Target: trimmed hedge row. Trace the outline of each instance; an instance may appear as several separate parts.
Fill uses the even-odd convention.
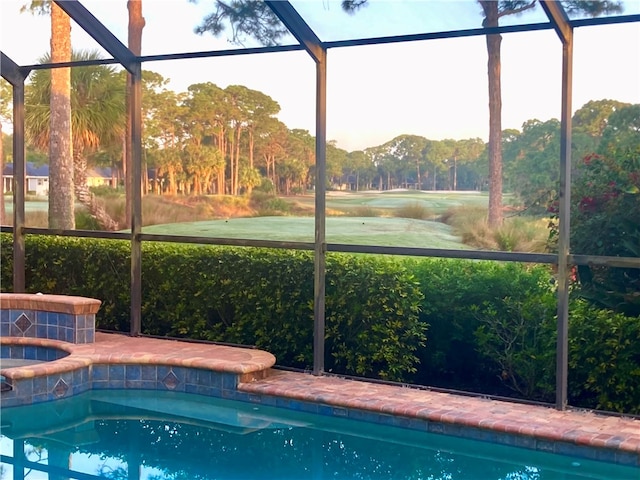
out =
[[[144,333],[253,345],[272,352],[280,365],[310,369],[313,363],[313,254],[306,252],[150,243],[143,243],[142,264],[142,328]],[[325,369],[335,372],[401,381],[416,370],[416,350],[424,345],[426,326],[418,320],[418,311],[422,296],[415,278],[398,262],[370,257],[331,254],[327,257],[326,280],[326,348]],[[27,291],[87,296],[104,300],[96,319],[98,328],[129,331],[130,279],[130,252],[128,243],[119,241],[54,237],[26,236]],[[2,290],[11,292],[11,239],[7,234],[2,239]]]
[[[327,259],[326,290],[326,366],[327,371],[488,393],[509,394],[537,400],[554,401],[555,387],[556,297],[554,278],[546,266],[444,259],[393,259],[377,256],[328,254]],[[280,365],[310,369],[313,357],[313,256],[308,252],[148,243],[143,243],[143,333],[255,345],[275,354]],[[640,319],[600,309],[578,299],[570,300],[569,393],[571,405],[640,414]],[[87,239],[27,236],[27,290],[95,297],[104,301],[97,318],[99,328],[129,331],[130,250],[127,242]],[[3,291],[12,291],[11,236],[2,234],[0,271]],[[424,338],[428,327],[429,341]]]

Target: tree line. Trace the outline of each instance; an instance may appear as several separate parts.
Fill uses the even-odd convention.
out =
[[[289,128],[277,118],[280,108],[278,102],[262,92],[238,84],[222,88],[211,82],[191,84],[185,92],[175,92],[167,87],[169,80],[152,71],[143,71],[143,151],[145,192],[160,194],[246,194],[265,183],[278,194],[290,195],[313,189],[315,168],[315,137],[306,130]],[[490,185],[487,173],[488,145],[480,138],[432,140],[420,135],[402,134],[382,144],[355,151],[344,150],[331,140],[327,145],[327,185],[331,188],[358,190],[409,188],[424,190],[485,190]],[[71,68],[71,91],[74,164],[84,166],[75,175],[86,190],[86,166],[110,166],[123,183],[127,169],[124,161],[125,125],[125,73],[109,66],[96,65]],[[559,176],[560,122],[556,119],[545,120],[530,119],[521,128],[504,130],[502,143],[505,190],[514,193],[528,206],[544,204],[556,193]],[[589,102],[576,111],[573,120],[573,158],[578,159],[598,150],[604,135],[607,141],[636,125],[637,106],[607,99]],[[29,158],[39,153],[45,158],[49,144],[50,100],[50,71],[37,70],[26,87],[25,113]],[[91,60],[98,57],[92,52],[77,52],[72,60]]]

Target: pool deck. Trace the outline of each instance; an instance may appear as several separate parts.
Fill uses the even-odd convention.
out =
[[[574,409],[559,411],[552,408],[375,383],[272,369],[275,359],[271,354],[259,350],[113,334],[97,333],[95,343],[78,345],[42,339],[10,339],[14,341],[46,346],[63,344],[70,355],[55,361],[16,368],[2,368],[2,374],[8,379],[33,377],[71,369],[78,365],[107,364],[166,365],[237,373],[239,381],[237,387],[239,398],[248,401],[299,408],[303,404],[315,405],[319,413],[368,420],[394,418],[393,424],[414,428],[425,424],[428,431],[496,441],[497,436],[502,436],[501,443],[557,452],[555,447],[561,443],[563,453],[570,452],[572,445],[577,449],[595,449],[620,458],[620,463],[640,466],[640,419],[610,416]]]

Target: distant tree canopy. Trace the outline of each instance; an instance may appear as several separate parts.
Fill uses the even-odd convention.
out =
[[[222,88],[210,82],[191,84],[184,93],[168,89],[168,80],[157,73],[144,70],[143,75],[143,157],[150,172],[149,192],[174,194],[244,194],[268,184],[279,194],[296,194],[314,187],[315,137],[306,130],[290,129],[277,118],[280,108],[278,102],[262,92],[238,85]],[[381,144],[349,153],[332,141],[327,144],[327,184],[329,188],[357,190],[405,188],[427,190],[488,190],[487,144],[479,138],[437,140],[414,134],[401,134]],[[89,165],[104,165],[119,168],[122,155],[122,130],[106,128],[121,126],[123,114],[124,74],[105,67],[75,68],[72,80],[76,86],[72,96],[76,154],[89,159]],[[530,119],[521,128],[504,130],[502,145],[506,191],[514,193],[523,206],[541,213],[558,190],[560,125],[557,119],[542,120]],[[576,111],[573,120],[573,159],[580,159],[592,152],[612,152],[635,145],[636,112],[629,104],[608,99],[590,101]],[[46,71],[41,71],[27,86],[28,112],[28,151],[47,151],[48,131],[42,109],[47,110]],[[91,107],[97,101],[111,106],[96,113]],[[80,81],[92,83],[80,88]],[[90,93],[98,98],[88,101]]]
[[[489,117],[489,137],[487,148],[486,176],[489,193],[489,202],[488,223],[494,227],[499,226],[503,221],[502,206],[503,181],[502,132],[501,61],[501,44],[502,36],[498,34],[486,35],[488,79]],[[230,40],[235,43],[241,43],[249,36],[266,45],[276,44],[288,32],[265,2],[254,0],[233,0],[229,2],[215,0],[215,13],[209,14],[195,31],[199,33],[209,32],[219,36],[228,26],[232,33]],[[537,6],[537,0],[478,0],[483,15],[482,26],[488,28],[498,27],[502,17],[520,14]],[[621,2],[606,0],[562,0],[561,4],[568,13],[594,17],[609,13],[622,12]],[[344,11],[351,14],[368,5],[370,0],[343,0],[341,4]]]

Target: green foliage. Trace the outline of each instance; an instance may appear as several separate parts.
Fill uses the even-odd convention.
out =
[[[154,243],[143,243],[142,264],[143,333],[255,345],[275,354],[280,365],[308,368],[313,364],[313,258],[312,253]],[[401,265],[376,258],[332,255],[327,259],[326,335],[327,349],[326,368],[336,373],[362,375],[400,381],[414,371],[417,360],[415,353],[425,340],[425,326],[419,322],[417,309],[422,296],[411,274]],[[103,304],[97,316],[98,328],[128,331],[130,296],[130,250],[127,242],[103,240],[27,236],[27,291],[87,296],[101,299]],[[2,235],[2,287],[5,292],[11,284],[10,235]]]
[[[262,186],[267,187],[264,189],[260,188],[252,191],[251,196],[251,204],[258,212],[260,216],[282,215],[291,212],[291,204],[281,198],[276,196],[274,192],[269,190],[269,185],[273,186],[272,182],[268,181],[263,183]]]
[[[89,240],[80,238],[27,236],[25,241],[26,249],[26,291],[34,293],[39,292],[46,293],[83,296],[99,299],[103,302],[97,317],[98,328],[128,331],[130,314],[130,247],[128,242],[100,240]],[[12,291],[12,273],[5,264],[11,264],[13,242],[9,234],[1,234],[2,267],[1,272],[2,291]]]
[[[75,216],[76,228],[80,230],[95,230],[93,231],[101,230],[101,227],[99,223],[87,210],[79,208],[75,210]]]
[[[328,371],[494,394],[507,392],[530,399],[551,401],[555,387],[556,292],[550,267],[507,263],[444,259],[393,259],[360,255],[328,254],[326,268],[326,367]],[[198,246],[144,242],[143,247],[143,333],[255,345],[276,354],[279,364],[308,369],[313,363],[313,254],[306,252]],[[570,405],[640,414],[640,318],[600,309],[582,299],[572,299],[569,308],[569,393]],[[97,318],[98,328],[128,331],[130,314],[130,247],[123,241],[26,236],[27,291],[98,297],[103,303]],[[12,290],[12,236],[3,233],[0,237],[0,278],[3,292]],[[425,346],[427,326],[430,339]]]
[[[443,259],[406,260],[408,270],[414,272],[420,284],[420,288],[424,295],[420,316],[422,322],[429,325],[429,339],[428,348],[419,351],[420,371],[416,377],[417,383],[462,388],[486,388],[496,384],[501,371],[497,371],[491,359],[477,349],[476,332],[482,323],[477,313],[478,308],[490,310],[499,318],[509,318],[514,304],[523,304],[548,294],[550,275],[548,268],[543,266],[533,267],[511,263],[483,262]],[[511,299],[509,304],[504,299]]]
[[[574,404],[587,407],[636,414],[640,414],[640,316],[632,317],[608,310],[599,309],[584,301],[576,301],[571,304],[571,312],[569,336],[570,347],[569,354],[569,390]]]
[[[640,155],[640,137],[636,144],[636,151],[626,150],[613,157],[591,154],[579,165],[578,176],[572,192],[573,198],[571,213],[571,239],[573,252],[579,254],[636,257],[640,256]],[[594,266],[580,266],[578,270],[583,296],[601,305],[634,316],[640,314],[640,269]]]
[[[544,401],[553,401],[555,386],[554,368],[556,335],[556,300],[553,290],[546,284],[547,293],[537,297],[519,298],[505,297],[499,308],[487,302],[472,308],[482,324],[475,332],[478,352],[500,368],[499,376],[508,387],[526,398]]]
[[[326,279],[326,348],[334,359],[334,370],[339,371],[350,371],[363,376],[375,375],[388,380],[405,380],[407,373],[417,372],[415,352],[425,344],[426,323],[418,321],[418,312],[422,296],[416,279],[399,263],[381,258],[344,255],[328,255]]]

